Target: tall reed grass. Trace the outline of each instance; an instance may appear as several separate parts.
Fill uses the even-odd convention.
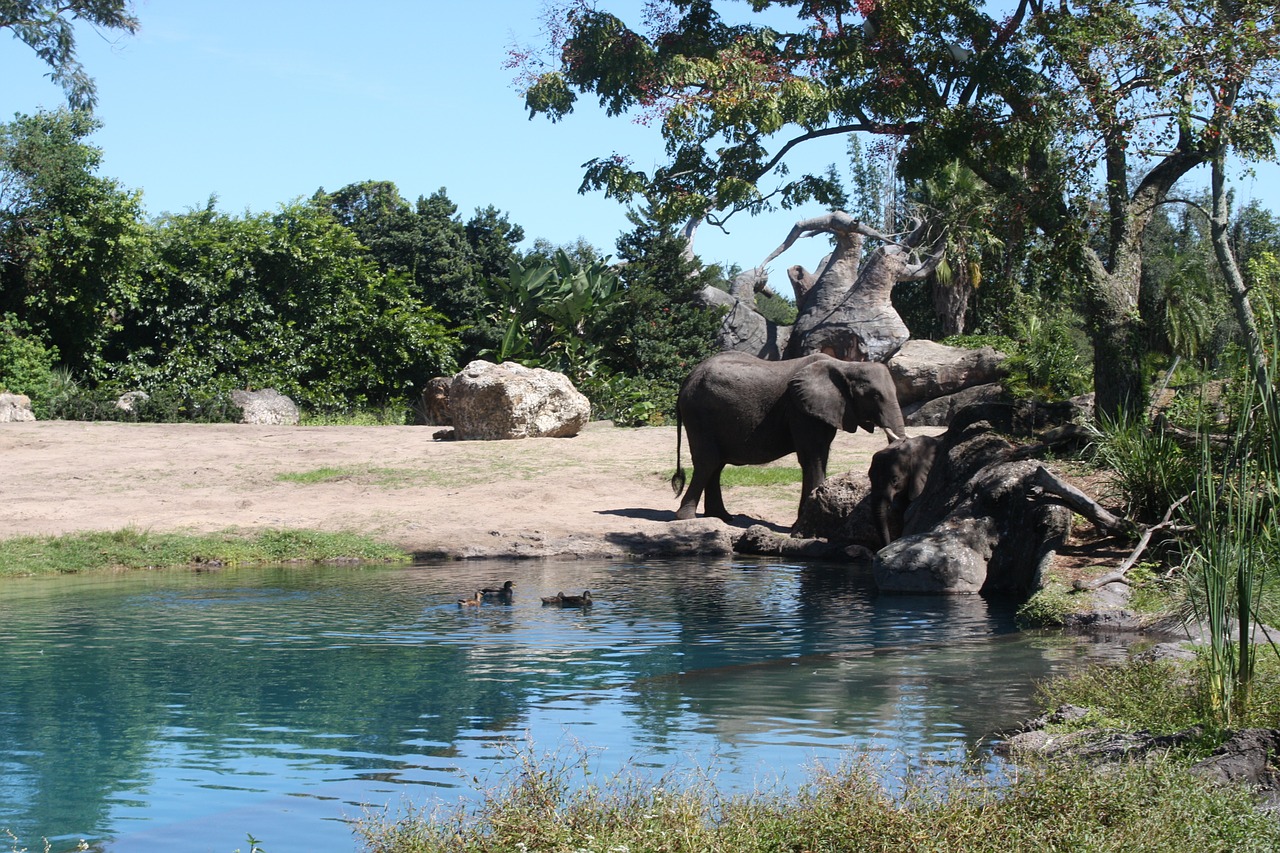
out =
[[[1277,351],[1274,338],[1269,363],[1262,365],[1266,384],[1245,381],[1231,439],[1225,451],[1215,452],[1202,425],[1194,490],[1185,508],[1186,519],[1195,527],[1194,543],[1188,554],[1183,573],[1188,589],[1187,601],[1192,615],[1208,628],[1208,647],[1205,653],[1205,696],[1214,722],[1228,728],[1247,715],[1256,667],[1255,630],[1264,608],[1264,594],[1275,577],[1277,502],[1280,497],[1280,425],[1276,401]]]

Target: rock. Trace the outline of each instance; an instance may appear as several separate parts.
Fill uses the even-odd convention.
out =
[[[990,347],[978,349],[966,349],[948,346],[931,341],[914,339],[906,341],[887,362],[894,379],[900,405],[904,406],[952,394],[969,387],[993,383],[1003,376],[1003,363],[1008,357]]]
[[[878,589],[883,592],[921,594],[947,593],[952,594],[973,594],[981,592],[986,581],[988,564],[995,533],[991,519],[970,516],[947,520],[928,532],[901,538],[888,545],[877,554],[873,568],[873,575]]]
[[[1246,729],[1234,734],[1208,757],[1193,765],[1191,772],[1216,784],[1247,784],[1256,791],[1265,807],[1275,810],[1280,804],[1280,775],[1275,766],[1276,755],[1280,755],[1280,729]]]
[[[844,544],[813,538],[796,538],[776,533],[765,525],[752,525],[735,541],[733,549],[736,553],[792,559],[813,559],[868,562],[872,556],[871,550],[855,544]]]
[[[10,393],[0,393],[0,423],[17,422],[28,422],[36,420],[30,399],[27,395]]]
[[[908,426],[946,426],[960,409],[970,405],[994,402],[1003,402],[1009,399],[1002,385],[998,383],[987,383],[966,388],[951,394],[903,406],[903,415]]]
[[[146,402],[151,399],[150,395],[143,391],[139,390],[127,392],[120,396],[115,403],[115,407],[119,410],[130,413],[134,412],[136,406]]]
[[[1109,729],[1088,728],[1061,733],[1051,733],[1040,728],[1016,734],[997,746],[996,753],[1016,759],[1032,755],[1045,759],[1069,759],[1095,765],[1140,758],[1154,752],[1164,752],[1202,737],[1204,732],[1197,726],[1183,731],[1167,735],[1153,735],[1146,731],[1131,732]]]
[[[979,420],[951,426],[943,436],[924,491],[906,510],[902,537],[878,552],[872,571],[879,589],[885,592],[968,594],[979,592],[1028,594],[1041,586],[1040,572],[1049,553],[1060,547],[1070,529],[1071,511],[1052,501],[1037,500],[1033,479],[1040,462],[1014,458],[1014,445],[990,430],[989,422]]]
[[[414,407],[415,424],[433,426],[452,426],[452,418],[449,405],[449,395],[452,377],[434,377],[427,382],[423,389],[418,405]]]
[[[295,425],[299,423],[300,415],[298,408],[292,400],[274,389],[263,389],[256,391],[249,391],[237,389],[231,392],[232,403],[242,409],[241,423],[263,425]]]
[[[590,403],[564,375],[539,368],[529,368],[510,362],[499,365],[477,359],[452,378],[449,394],[450,407],[456,438],[460,440],[495,440],[534,437],[568,437],[577,435],[590,419]]]
[[[745,352],[764,359],[777,360],[781,358],[788,342],[791,330],[791,326],[780,326],[768,320],[754,309],[754,300],[743,300],[715,287],[707,286],[700,293],[698,298],[704,306],[721,308],[726,312],[717,335],[717,345],[720,349]]]
[[[852,471],[830,477],[816,490],[801,512],[793,531],[795,536],[822,538],[838,543],[859,545],[874,552],[881,545],[870,506],[869,495],[870,484],[866,472]]]

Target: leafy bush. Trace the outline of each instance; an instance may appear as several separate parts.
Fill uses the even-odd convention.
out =
[[[677,390],[675,386],[659,380],[617,375],[583,383],[579,389],[592,401],[592,419],[610,419],[618,426],[631,427],[664,425],[673,421]]]
[[[0,389],[27,396],[31,399],[33,411],[39,419],[51,418],[50,407],[52,402],[65,392],[70,378],[57,369],[58,354],[56,348],[46,347],[14,314],[0,315]]]
[[[1114,496],[1126,502],[1128,515],[1150,521],[1158,520],[1177,500],[1195,489],[1196,466],[1184,449],[1164,430],[1154,430],[1143,420],[1122,418],[1116,421],[1103,421],[1094,427],[1093,451],[1098,462],[1112,472],[1111,484],[1118,493]]]

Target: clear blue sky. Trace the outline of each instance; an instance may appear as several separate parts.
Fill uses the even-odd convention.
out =
[[[201,207],[216,193],[219,208],[230,213],[271,211],[287,201],[362,180],[392,180],[410,201],[444,187],[465,220],[478,207],[494,205],[525,229],[527,236],[564,244],[582,237],[611,255],[617,235],[628,228],[624,207],[597,194],[578,195],[582,164],[593,157],[623,152],[646,170],[662,158],[658,129],[606,117],[589,102],[560,124],[528,119],[504,62],[512,44],[540,43],[539,0],[367,0],[364,4],[317,0],[136,0],[142,30],[133,37],[79,31],[79,56],[98,83],[98,117],[105,125],[93,139],[104,151],[103,174],[142,191],[150,214]],[[62,91],[45,78],[47,69],[24,44],[0,32],[0,118],[63,105]],[[795,220],[821,212],[814,210],[781,211],[753,221],[733,219],[729,237],[704,227],[696,246],[705,261],[755,265],[780,243]],[[1232,176],[1238,193],[1280,210],[1280,171],[1272,165],[1255,178]],[[773,286],[789,292],[781,272],[792,263],[816,266],[826,243],[796,246],[774,264]],[[843,141],[833,139],[823,149],[808,149],[803,166],[812,168],[843,160]],[[600,4],[632,22],[639,19],[640,0],[606,0]]]

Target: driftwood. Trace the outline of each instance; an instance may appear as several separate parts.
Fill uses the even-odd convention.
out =
[[[1171,423],[1161,414],[1156,417],[1152,425],[1153,429],[1162,430],[1173,438],[1180,445],[1186,448],[1194,450],[1199,448],[1206,442],[1213,448],[1226,448],[1234,438],[1230,436],[1200,432],[1184,428]]]
[[[1192,529],[1184,525],[1175,525],[1172,521],[1173,513],[1191,496],[1187,495],[1182,497],[1168,508],[1161,522],[1144,528],[1135,547],[1129,556],[1117,569],[1092,580],[1076,580],[1073,585],[1076,590],[1093,590],[1114,582],[1129,584],[1127,573],[1136,563],[1146,549],[1155,533],[1162,530],[1185,532]]]
[[[1082,491],[1059,478],[1041,465],[1033,477],[1033,484],[1044,491],[1053,495],[1064,505],[1093,522],[1096,526],[1109,532],[1127,535],[1135,533],[1135,526],[1132,522],[1114,515]]]

